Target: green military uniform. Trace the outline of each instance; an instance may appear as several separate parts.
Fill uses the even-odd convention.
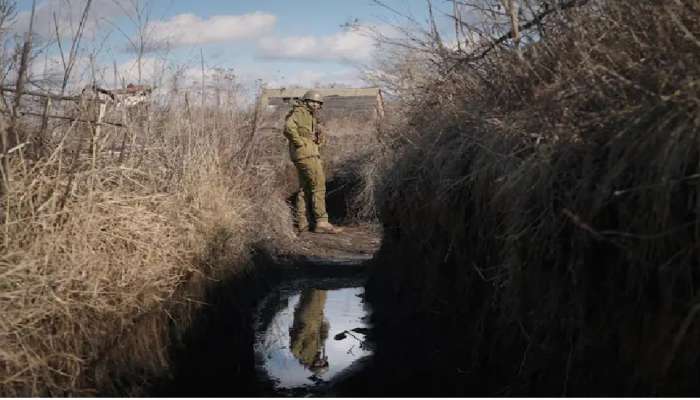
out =
[[[298,227],[302,229],[308,227],[307,210],[310,210],[315,223],[328,222],[325,199],[326,191],[325,174],[319,151],[319,146],[321,142],[318,121],[309,108],[303,103],[294,106],[286,118],[284,130],[284,135],[288,139],[290,156],[297,169],[301,188],[296,197],[296,213],[295,218]]]

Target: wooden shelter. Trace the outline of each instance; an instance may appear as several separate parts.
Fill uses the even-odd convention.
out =
[[[384,107],[381,89],[374,87],[368,88],[314,88],[324,96],[324,106],[322,112],[323,120],[338,119],[361,119],[365,121],[384,118]],[[280,88],[278,89],[265,89],[262,94],[260,102],[263,111],[274,119],[283,118],[290,108],[293,102],[299,100],[309,88]]]

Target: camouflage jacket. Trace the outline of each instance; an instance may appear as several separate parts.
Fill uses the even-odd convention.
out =
[[[311,157],[320,156],[319,150],[318,123],[317,119],[305,105],[301,104],[293,107],[286,117],[283,133],[289,142],[289,150],[292,161],[296,161]]]

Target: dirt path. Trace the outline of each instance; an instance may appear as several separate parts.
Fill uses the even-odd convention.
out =
[[[345,232],[335,235],[306,232],[299,234],[295,240],[282,246],[271,243],[266,244],[265,250],[277,265],[290,265],[310,267],[333,266],[357,266],[371,259],[381,245],[381,229],[378,225],[366,224],[357,224],[359,225],[343,226]]]

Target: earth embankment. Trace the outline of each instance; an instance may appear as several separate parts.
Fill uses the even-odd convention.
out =
[[[465,60],[439,76],[426,92],[407,100],[405,121],[396,128],[396,142],[402,143],[379,182],[378,204],[385,234],[368,289],[378,333],[390,338],[375,356],[386,367],[407,361],[406,347],[413,342],[413,367],[397,371],[395,386],[387,382],[386,393],[452,395],[698,395],[697,364],[699,360],[697,311],[700,154],[697,81],[700,52],[693,37],[700,37],[699,8],[684,1],[668,5],[622,1],[588,3],[547,26],[549,32],[518,54],[510,50],[495,51],[479,60]]]

